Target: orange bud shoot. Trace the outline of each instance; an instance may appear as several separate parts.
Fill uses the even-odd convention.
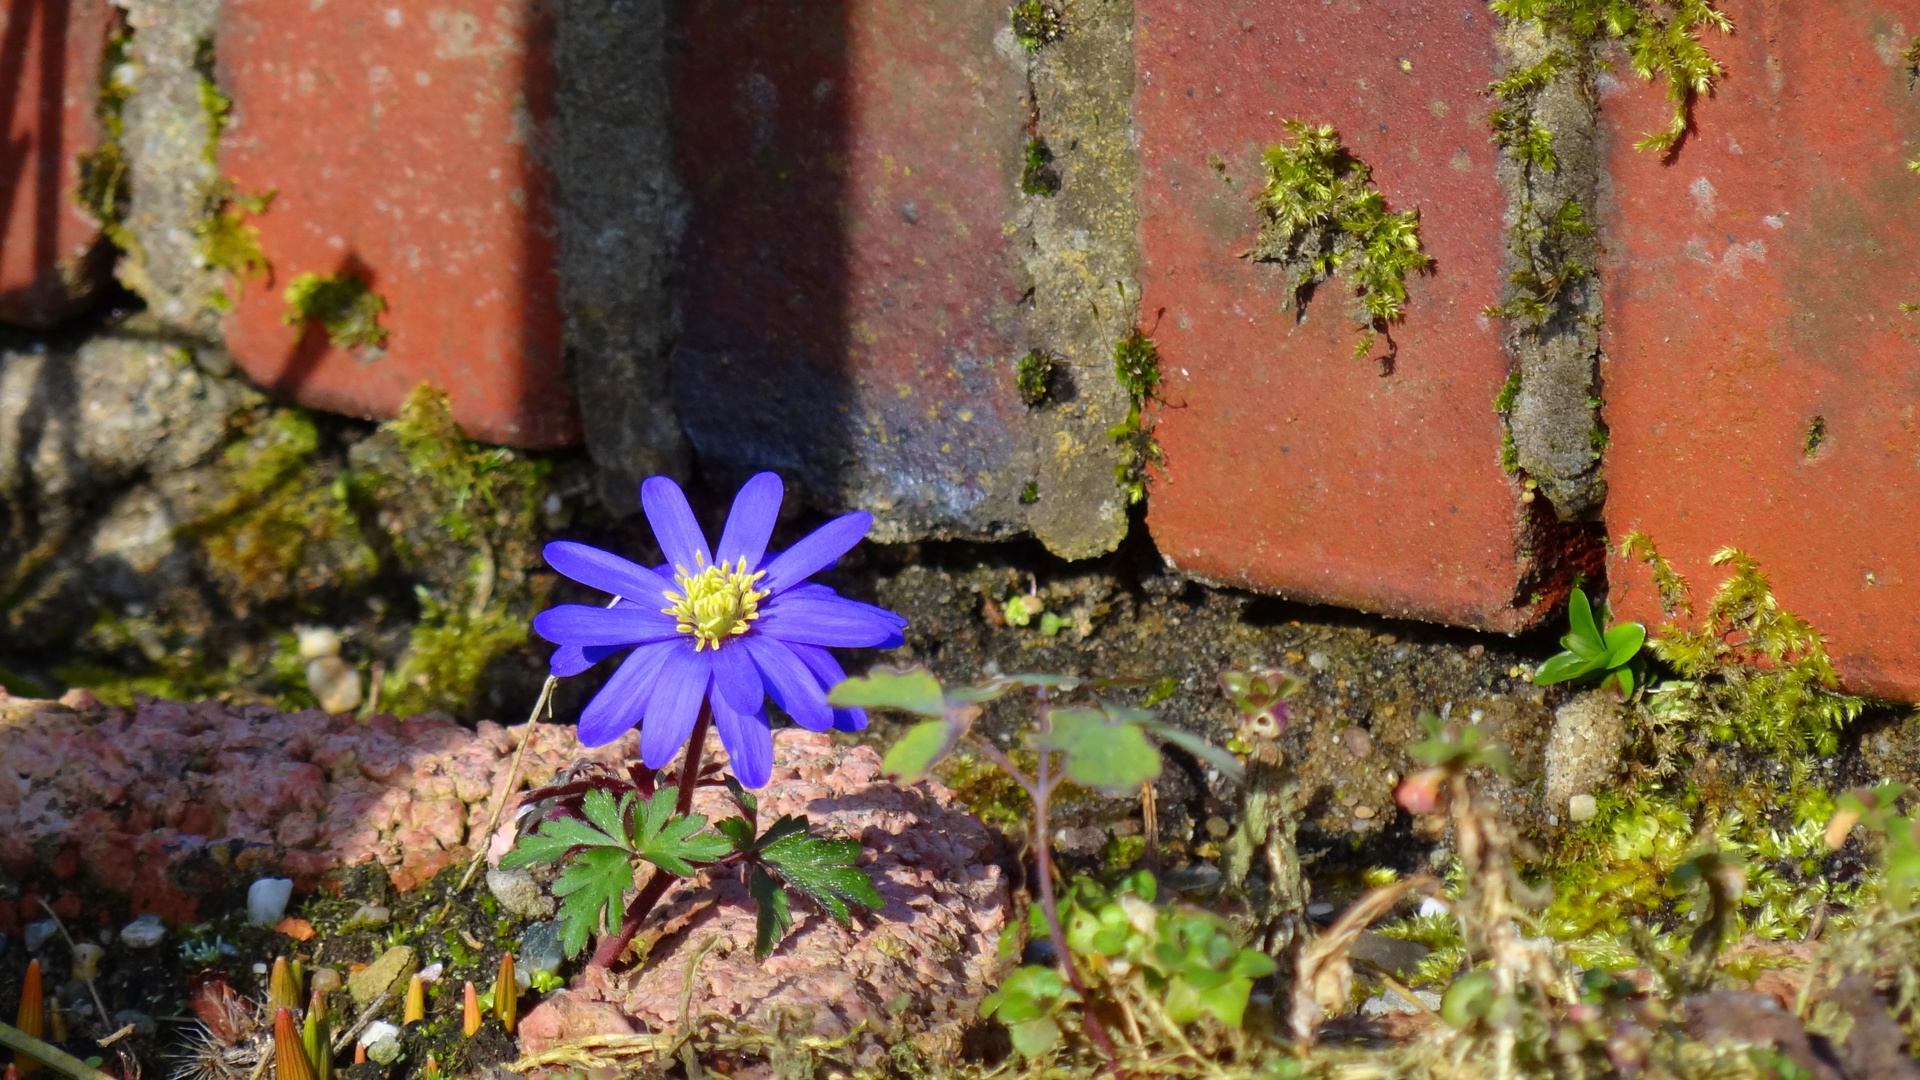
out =
[[[21,1031],[36,1038],[43,1038],[45,1034],[45,1002],[41,969],[37,959],[29,964],[24,978],[16,1025]],[[25,1078],[40,1068],[41,1062],[23,1053],[15,1052],[14,1067],[19,1078]]]
[[[417,973],[410,977],[406,992],[403,1016],[403,1025],[425,1020],[425,998],[424,983]]]
[[[465,1038],[472,1038],[481,1028],[481,1015],[477,990],[471,980],[464,983],[463,998],[463,1033]]]
[[[276,958],[270,974],[268,1002],[270,1007],[298,1011],[303,1003],[298,981],[285,955]]]
[[[513,954],[509,952],[503,954],[494,988],[494,1012],[509,1035],[515,1034],[517,1029],[517,1008],[519,992]]]
[[[316,1080],[312,1064],[295,1023],[292,1011],[283,1006],[275,1009],[273,1044],[277,1080]]]

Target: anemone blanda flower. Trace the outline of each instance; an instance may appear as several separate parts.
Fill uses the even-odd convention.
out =
[[[905,620],[883,609],[840,597],[826,586],[805,581],[856,545],[871,527],[871,515],[857,511],[834,519],[781,553],[766,552],[784,491],[778,475],[761,472],[738,491],[717,547],[711,551],[678,485],[664,477],[649,478],[641,487],[642,505],[668,564],[653,570],[588,545],[561,541],[543,550],[548,563],[562,575],[619,597],[611,608],[564,604],[536,615],[533,628],[559,647],[551,659],[553,676],[575,675],[625,648],[633,650],[579,718],[578,737],[587,746],[602,746],[640,724],[642,761],[648,768],[663,768],[689,738],[701,708],[708,704],[735,774],[748,787],[762,786],[770,776],[772,747],[767,698],[808,730],[858,730],[867,724],[862,710],[832,708],[825,692],[846,677],[827,647],[892,647],[900,644]]]

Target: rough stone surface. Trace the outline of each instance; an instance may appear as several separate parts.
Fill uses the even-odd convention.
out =
[[[205,43],[213,40],[222,0],[129,0],[123,6],[133,34],[127,50],[133,77],[132,93],[123,110],[123,146],[127,148],[130,206],[122,223],[134,243],[117,267],[120,281],[142,297],[160,318],[202,336],[211,336],[218,326],[211,298],[226,285],[223,274],[207,266],[198,229],[206,217],[208,197],[220,177],[210,148],[217,134],[206,108],[205,87],[213,72],[205,70]]]
[[[1008,914],[1008,887],[991,834],[935,783],[902,789],[881,778],[879,756],[869,747],[836,748],[826,735],[789,730],[776,735],[773,779],[759,794],[761,818],[806,813],[817,834],[858,838],[866,850],[862,865],[888,903],[843,927],[806,902],[795,903],[792,934],[764,961],[754,960],[755,917],[744,885],[730,877],[677,884],[641,934],[654,943],[648,961],[634,973],[610,979],[596,968],[528,1015],[522,1049],[536,1054],[550,1047],[548,1028],[585,1035],[577,1021],[558,1023],[544,1013],[577,1016],[593,1001],[617,1004],[612,1030],[670,1030],[681,1022],[683,986],[693,956],[710,948],[693,972],[692,1015],[723,1030],[771,1032],[786,1014],[786,1032],[837,1038],[866,1023],[856,1058],[869,1068],[885,1060],[886,1045],[908,1040],[934,1060],[952,1060],[997,967],[997,938]],[[710,814],[733,812],[711,788],[699,808]]]
[[[678,165],[690,204],[683,251],[683,329],[675,361],[675,392],[692,446],[716,476],[774,467],[794,479],[817,504],[874,511],[877,539],[901,540],[930,535],[1004,537],[1032,529],[1059,550],[1083,555],[1116,543],[1121,517],[1110,475],[1113,450],[1103,437],[1115,407],[1092,347],[1133,305],[1124,291],[1124,259],[1094,248],[1126,242],[1128,210],[1110,205],[1124,189],[1124,62],[1052,78],[1053,94],[1072,84],[1087,88],[1092,185],[1085,205],[1053,215],[1032,210],[1019,185],[1034,104],[1028,77],[1035,61],[1012,39],[1004,4],[979,0],[910,4],[857,0],[822,11],[769,0],[698,0],[678,8],[673,87]],[[1030,347],[1068,352],[1089,385],[1084,396],[1048,415],[1032,416],[1014,388],[1014,364]],[[1033,338],[1025,328],[1039,290],[1067,283],[1078,262],[1088,276],[1119,268],[1122,290],[1081,277],[1071,287],[1104,296],[1102,317]],[[1087,253],[1064,252],[1043,276],[1028,276],[1030,229],[1061,236]],[[1084,5],[1102,41],[1124,38],[1106,4]],[[1048,98],[1044,107],[1063,135],[1082,119]],[[1065,141],[1056,150],[1069,183],[1079,174]],[[1021,501],[1031,481],[1046,509]]]
[[[5,40],[4,69],[7,93],[0,101],[0,122],[5,125],[7,151],[0,184],[0,319],[25,326],[49,327],[84,307],[111,267],[112,250],[100,242],[100,225],[74,203],[80,180],[80,157],[94,150],[101,136],[95,113],[101,65],[115,15],[107,0],[10,0],[0,8]]]
[[[325,871],[377,859],[401,889],[413,888],[469,855],[465,839],[491,816],[520,733],[483,720],[476,731],[428,715],[401,721],[382,715],[367,723],[314,711],[290,714],[259,706],[191,705],[148,699],[134,710],[103,707],[82,691],[60,703],[0,697],[0,775],[16,778],[0,788],[0,817],[10,824],[0,842],[0,869],[51,893],[82,886],[173,924],[194,921],[202,898],[265,876],[287,876],[309,890]],[[522,786],[544,784],[575,759],[622,761],[638,752],[633,735],[597,751],[582,751],[568,726],[541,725],[523,762]],[[16,933],[23,916],[34,918],[38,905],[26,898],[0,904],[0,933]],[[510,838],[517,788],[502,815],[502,833]]]
[[[419,969],[418,958],[413,948],[403,945],[390,948],[371,964],[361,970],[352,972],[346,980],[346,988],[357,1006],[365,1008],[385,991],[392,998],[397,990],[404,993],[406,981]]]
[[[475,439],[528,447],[563,447],[580,441],[579,417],[563,368],[553,202],[553,17],[550,7],[530,0],[466,9],[404,7],[373,0],[343,0],[291,8],[265,0],[226,0],[218,27],[219,85],[233,99],[233,120],[220,146],[220,166],[242,192],[278,191],[270,210],[254,218],[272,278],[245,284],[224,329],[235,361],[276,393],[332,411],[365,417],[391,417],[416,384],[429,381],[449,393],[456,421]],[[336,347],[316,320],[286,324],[284,289],[302,273],[356,276],[386,300],[385,346]],[[316,48],[324,42],[353,43],[352,47]]]
[[[1139,313],[1137,173],[1138,157],[1132,114],[1134,84],[1132,0],[1091,0],[1064,6],[1061,38],[1037,51],[1029,62],[1029,92],[1034,103],[1035,135],[1046,148],[1059,183],[1054,194],[1025,194],[1016,249],[1032,292],[1025,327],[1027,344],[1062,363],[1051,381],[1049,400],[1028,416],[1027,435],[1035,467],[1036,499],[1026,511],[1033,531],[1055,555],[1082,559],[1114,549],[1128,528],[1126,502],[1113,477],[1117,449],[1105,432],[1126,417],[1130,402],[1113,373],[1112,347],[1132,329]]]
[[[554,914],[555,903],[526,870],[504,870],[496,868],[488,871],[486,875],[487,887],[492,894],[509,912],[531,918],[549,918]]]
[[[1502,424],[1492,407],[1511,365],[1497,324],[1480,313],[1500,299],[1504,198],[1486,132],[1486,85],[1500,71],[1490,11],[1468,0],[1429,6],[1393,2],[1301,23],[1289,4],[1258,0],[1140,0],[1136,39],[1142,168],[1143,315],[1160,349],[1163,384],[1154,432],[1166,454],[1165,478],[1149,496],[1149,524],[1162,554],[1185,574],[1302,599],[1491,629],[1517,630],[1541,616],[1564,593],[1580,531],[1554,530],[1501,467]],[[1298,313],[1283,270],[1241,257],[1257,239],[1264,150],[1291,137],[1281,124],[1289,118],[1335,126],[1394,211],[1418,207],[1423,248],[1436,259],[1432,273],[1410,279],[1406,319],[1390,328],[1398,358],[1389,366],[1354,358],[1351,282],[1338,277],[1321,285]]]
[[[1507,421],[1518,465],[1562,520],[1597,514],[1605,498],[1605,486],[1593,440],[1601,319],[1601,287],[1595,275],[1589,273],[1561,287],[1545,304],[1548,313],[1542,322],[1518,318],[1509,323],[1504,341],[1522,378]],[[1531,22],[1503,23],[1500,41],[1507,71],[1536,64],[1556,49],[1574,57],[1524,102],[1504,106],[1528,110],[1532,123],[1552,133],[1553,170],[1515,159],[1511,152],[1498,155],[1498,174],[1507,193],[1508,239],[1502,278],[1525,271],[1563,274],[1568,262],[1591,269],[1598,257],[1595,236],[1556,230],[1545,236],[1536,235],[1569,204],[1577,206],[1589,224],[1595,214],[1603,164],[1597,136],[1597,103],[1582,46],[1542,34]]]
[[[1604,229],[1607,324],[1606,421],[1610,430],[1608,528],[1615,538],[1637,529],[1689,580],[1699,609],[1725,575],[1708,561],[1721,546],[1741,547],[1757,559],[1781,604],[1822,630],[1841,676],[1851,688],[1912,700],[1920,692],[1920,488],[1920,368],[1913,360],[1920,324],[1899,305],[1916,299],[1913,268],[1920,260],[1920,180],[1905,168],[1920,140],[1920,98],[1899,55],[1920,22],[1857,0],[1822,0],[1789,8],[1739,0],[1722,6],[1740,30],[1709,43],[1732,75],[1694,107],[1694,129],[1671,160],[1631,149],[1638,133],[1658,127],[1666,108],[1659,87],[1625,80],[1603,100],[1613,198]],[[1620,617],[1656,625],[1666,618],[1640,564],[1614,561],[1612,602]]]
[[[1549,813],[1567,815],[1571,797],[1603,790],[1619,768],[1627,736],[1624,708],[1609,692],[1589,691],[1555,709],[1552,731],[1547,742],[1544,765],[1545,787],[1542,803]]]
[[[10,601],[0,624],[0,640],[21,648],[42,648],[91,622],[99,607],[154,606],[170,595],[192,606],[188,545],[174,531],[214,499],[210,462],[230,437],[233,418],[259,398],[236,381],[210,375],[193,364],[188,353],[157,340],[107,333],[73,344],[58,342],[0,354],[0,549]]]
[[[619,516],[638,512],[638,482],[653,474],[685,475],[689,456],[673,405],[670,384],[673,245],[686,211],[673,163],[667,93],[668,41],[665,6],[660,0],[595,0],[559,4],[556,46],[559,269],[565,306],[565,351],[580,408],[587,448],[598,468],[601,500]]]

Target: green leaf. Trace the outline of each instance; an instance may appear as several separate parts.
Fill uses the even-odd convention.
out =
[[[1199,996],[1201,1005],[1228,1027],[1237,1028],[1241,1026],[1252,986],[1252,980],[1247,978],[1233,978],[1211,989],[1203,991]]]
[[[883,760],[883,771],[903,783],[910,784],[924,780],[930,769],[948,754],[957,743],[961,732],[960,725],[943,719],[926,721],[913,725],[887,752]]]
[[[789,885],[805,893],[843,924],[850,920],[847,900],[878,911],[886,903],[865,873],[854,866],[862,850],[859,842],[851,839],[829,840],[812,836],[806,830],[806,818],[784,818],[769,830],[769,835],[789,822],[797,822],[797,828],[768,843],[764,837],[758,853],[763,861]]]
[[[729,774],[724,778],[731,796],[742,811],[751,826],[757,814],[757,797],[742,785],[737,778]]]
[[[808,826],[808,819],[804,816],[782,815],[758,840],[754,846],[754,850],[761,850],[791,835],[805,832]]]
[[[1571,592],[1569,599],[1569,617],[1572,634],[1576,637],[1597,644],[1602,641],[1602,637],[1595,623],[1589,602],[1583,590],[1576,587]]]
[[[1606,667],[1619,668],[1632,660],[1642,647],[1646,638],[1646,628],[1640,623],[1627,623],[1614,626],[1607,631],[1604,638],[1606,647]]]
[[[743,852],[752,850],[755,840],[753,825],[743,817],[731,817],[715,822],[715,826],[730,842],[734,851]]]
[[[1244,782],[1245,768],[1239,759],[1229,752],[1183,729],[1162,721],[1154,720],[1145,723],[1145,727],[1157,737],[1180,747],[1214,768],[1237,783]]]
[[[693,863],[711,863],[734,850],[734,842],[729,835],[714,833],[696,835],[708,824],[705,815],[676,815],[674,806],[678,793],[677,788],[670,786],[659,790],[647,804],[639,822],[633,849],[635,854],[665,871],[682,877],[691,876],[697,871]]]
[[[764,960],[786,935],[791,925],[790,901],[783,887],[760,867],[755,866],[749,875],[749,891],[757,906],[757,925],[755,951],[755,960]]]
[[[1049,1052],[1057,1046],[1061,1037],[1061,1032],[1056,1022],[1049,1018],[1008,1025],[1009,1036],[1015,1050],[1028,1058],[1036,1058]]]
[[[1562,652],[1550,658],[1535,672],[1533,681],[1535,685],[1551,685],[1582,677],[1601,668],[1604,657],[1597,660],[1584,659],[1571,652]]]
[[[938,680],[926,668],[917,666],[906,669],[876,668],[864,677],[849,679],[835,686],[828,694],[829,704],[845,708],[892,709],[936,717],[944,715],[946,708],[945,694]]]
[[[1125,722],[1113,723],[1106,712],[1086,706],[1049,709],[1050,732],[1033,740],[1036,750],[1057,751],[1063,754],[1062,769],[1067,778],[1081,785],[1122,795],[1161,775],[1162,758],[1139,724]]]
[[[577,955],[586,945],[593,933],[612,926],[624,913],[624,897],[634,878],[631,853],[615,847],[593,847],[575,854],[553,886],[554,893],[562,898],[560,917],[562,923],[561,942],[568,958]]]

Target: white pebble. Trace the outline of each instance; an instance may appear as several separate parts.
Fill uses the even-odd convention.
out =
[[[338,655],[341,647],[341,641],[337,633],[326,627],[298,627],[296,631],[299,649],[302,659],[310,660],[321,657]]]
[[[436,962],[418,971],[418,975],[423,985],[431,985],[437,982],[444,972],[444,963]]]
[[[24,936],[24,943],[28,952],[36,952],[57,932],[58,928],[56,922],[50,918],[29,924],[26,928]]]
[[[119,936],[121,942],[133,949],[147,949],[158,945],[166,936],[166,928],[157,915],[149,913],[139,917],[121,930]]]
[[[292,879],[262,878],[254,881],[249,889],[247,909],[250,923],[258,927],[272,927],[283,919],[293,888]]]
[[[1591,820],[1597,816],[1598,809],[1596,799],[1590,794],[1583,793],[1570,797],[1568,807],[1568,817],[1575,822],[1583,822]]]
[[[367,1027],[358,1038],[358,1046],[369,1046],[384,1039],[398,1039],[401,1030],[389,1022],[376,1020]]]
[[[1436,897],[1428,897],[1423,899],[1418,909],[1418,914],[1422,916],[1447,915],[1451,910],[1446,901]]]
[[[311,659],[306,666],[306,678],[310,689],[323,711],[336,714],[350,712],[358,707],[362,699],[363,690],[360,675],[353,667],[337,656],[327,655]]]
[[[1308,664],[1317,671],[1326,671],[1330,666],[1330,659],[1325,652],[1316,651],[1309,654],[1307,658]]]

